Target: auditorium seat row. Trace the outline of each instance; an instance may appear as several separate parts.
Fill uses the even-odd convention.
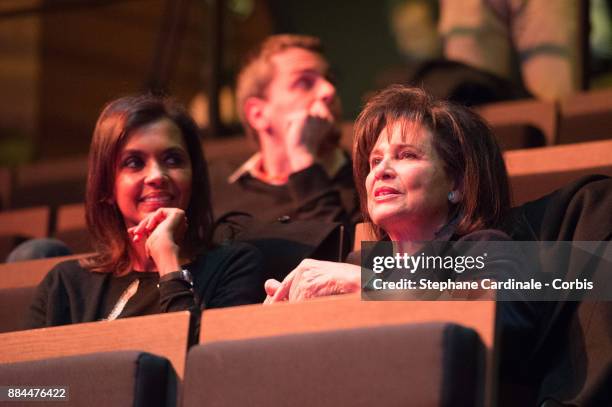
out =
[[[446,314],[450,304],[433,302],[367,302],[351,295],[314,301],[309,304],[283,304],[272,307],[257,305],[205,311],[202,318],[200,341],[189,350],[189,312],[181,312],[22,331],[0,334],[0,381],[3,385],[36,386],[69,386],[70,402],[62,405],[209,406],[250,405],[254,406],[427,405],[483,405],[485,399],[493,395],[494,371],[493,355],[495,308],[493,302],[454,303],[451,315]]]
[[[554,145],[608,139],[612,137],[612,89],[605,89],[574,94],[559,103],[546,102],[535,100],[525,100],[496,103],[480,107],[476,110],[490,123],[502,147],[506,150],[542,145]]]
[[[575,94],[560,103],[547,102],[534,99],[528,99],[494,103],[480,106],[475,109],[490,125],[502,150],[511,150],[562,144],[578,143],[612,138],[612,89],[604,89]],[[352,144],[352,123],[343,123],[341,144],[350,151]]]

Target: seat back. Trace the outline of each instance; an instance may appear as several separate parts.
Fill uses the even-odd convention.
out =
[[[526,100],[502,102],[484,105],[475,109],[492,127],[494,134],[498,133],[502,137],[498,141],[506,149],[526,148],[544,144],[551,145],[556,143],[557,125],[557,114],[555,104],[548,102],[534,100]],[[544,137],[543,141],[523,137],[530,133],[518,131],[517,136],[512,136],[512,130],[516,131],[530,127],[539,130]],[[496,129],[501,129],[501,131],[496,132]]]
[[[26,286],[24,287],[17,287],[0,289],[0,333],[15,331],[23,329],[22,325],[35,294],[36,286]]]
[[[491,350],[494,343],[495,303],[491,301],[362,301],[359,295],[349,294],[315,299],[299,303],[282,303],[272,306],[250,305],[220,309],[210,309],[202,314],[200,337],[200,343],[205,343],[223,340],[232,340],[300,333],[307,333],[375,326],[438,321],[456,323],[474,329],[481,337],[484,344]]]
[[[86,224],[85,213],[85,205],[81,203],[61,205],[57,211],[57,218],[54,236],[66,244],[71,249],[73,253],[84,253],[93,251],[93,247]]]
[[[107,352],[5,364],[0,365],[0,381],[3,385],[19,387],[31,386],[39,388],[45,386],[55,388],[59,386],[66,387],[66,393],[56,392],[65,395],[66,399],[57,399],[58,405],[71,406],[115,406],[162,407],[175,405],[176,393],[176,379],[169,361],[165,358],[139,351],[124,351],[120,352]],[[36,401],[30,405],[37,405]]]
[[[519,205],[528,201],[539,198],[585,175],[596,174],[612,175],[612,140],[601,141],[549,147],[510,151],[504,153],[504,158],[508,172],[515,205]]]
[[[22,209],[17,209],[4,211],[0,212],[0,262],[4,261],[12,250],[19,244],[26,240],[33,238],[41,238],[47,236],[50,222],[50,212],[49,208],[45,206]]]
[[[85,206],[83,203],[71,204],[63,205],[58,208],[57,215],[56,231],[62,231],[80,229],[86,229]]]
[[[57,264],[64,261],[86,257],[91,254],[81,254],[79,255],[65,256],[16,262],[12,263],[6,263],[0,264],[0,289],[37,286],[48,272]]]
[[[574,94],[562,102],[560,106],[559,138],[558,142],[561,144],[599,140],[612,138],[612,90],[608,89],[604,89]]]
[[[121,319],[110,321],[102,321],[12,332],[0,334],[0,363],[10,363],[101,352],[136,349],[165,357],[170,361],[179,378],[183,377],[185,358],[188,344],[190,315],[188,311]]]
[[[458,324],[475,330],[479,335],[487,350],[487,368],[486,379],[490,384],[495,374],[495,367],[493,349],[495,341],[495,320],[496,306],[493,301],[362,301],[359,295],[350,294],[316,299],[300,303],[283,303],[272,306],[251,305],[219,309],[211,309],[203,313],[201,321],[200,343],[268,337],[291,334],[326,332],[347,329],[374,327],[402,324],[432,322],[448,322]],[[493,386],[487,386],[487,399],[494,396],[495,392]]]
[[[388,406],[402,405],[437,406],[483,406],[484,347],[475,331],[451,324],[430,323],[425,324],[384,326],[218,342],[196,346],[189,351],[185,381],[183,407],[240,405],[259,406],[289,405],[294,406]]]
[[[50,211],[48,207],[44,206],[21,209],[17,209],[0,212],[0,235],[10,235],[21,236],[29,238],[39,238],[46,237],[48,233]]]

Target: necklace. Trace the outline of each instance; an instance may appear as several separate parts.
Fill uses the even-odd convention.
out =
[[[134,296],[138,289],[139,285],[139,279],[135,279],[124,291],[121,295],[119,299],[109,314],[105,319],[109,321],[114,320],[119,316],[125,307],[128,301]]]

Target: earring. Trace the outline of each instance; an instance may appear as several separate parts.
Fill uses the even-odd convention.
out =
[[[456,203],[456,195],[454,191],[450,191],[448,194],[448,199],[452,204]]]

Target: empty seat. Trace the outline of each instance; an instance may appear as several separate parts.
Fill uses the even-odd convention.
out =
[[[16,235],[31,238],[35,237],[39,238],[47,236],[50,211],[48,207],[40,206],[42,207],[36,207],[6,211],[0,212],[0,235]]]
[[[61,386],[67,387],[66,399],[52,404],[66,406],[126,406],[159,407],[174,406],[176,398],[176,380],[169,361],[162,357],[140,351],[122,351],[120,352],[108,352],[6,364],[0,365],[0,382],[5,386],[14,386],[19,389],[28,386],[39,387],[48,386],[54,388]],[[46,405],[50,400],[45,401],[13,402],[7,404],[23,406],[31,406]]]
[[[554,103],[535,100],[519,100],[490,104],[479,107],[476,111],[489,123],[501,146],[505,150],[532,147],[555,144],[557,129],[557,113]]]
[[[16,245],[30,238],[39,238],[46,237],[48,234],[50,211],[48,207],[32,207],[34,208],[19,209],[4,211],[0,212],[0,261],[4,261],[7,256]]]
[[[517,150],[504,153],[504,158],[508,172],[515,205],[519,205],[528,201],[539,198],[585,175],[596,174],[612,175],[612,140],[582,143],[533,149]]]
[[[168,358],[179,378],[183,377],[188,340],[190,333],[190,316],[188,311],[184,311],[112,320],[82,323],[9,332],[0,334],[0,364],[21,362],[76,355],[84,355],[92,353],[136,349]]]
[[[484,380],[484,348],[478,336],[473,330],[451,324],[429,323],[365,328],[211,343],[193,347],[189,352],[185,376],[183,406],[312,406],[394,406],[403,405],[426,406],[477,406],[483,404]]]
[[[15,331],[23,329],[23,323],[34,297],[36,288],[35,286],[20,287],[0,289],[0,333]]]
[[[605,89],[603,90],[596,90],[573,95],[561,103],[560,108],[559,135],[559,144],[582,142],[596,140],[608,139],[612,138],[612,89]]]

